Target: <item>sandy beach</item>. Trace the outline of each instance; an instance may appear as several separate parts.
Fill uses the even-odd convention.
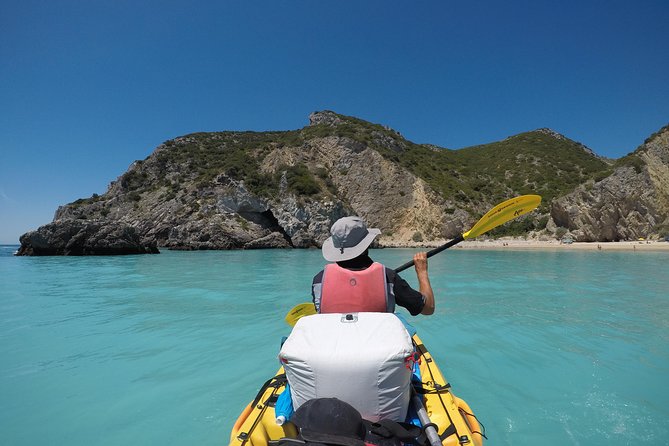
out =
[[[574,242],[570,244],[565,244],[558,241],[537,241],[515,240],[498,240],[478,241],[474,240],[461,243],[453,248],[468,249],[494,249],[527,250],[535,249],[544,250],[590,250],[613,251],[665,251],[669,252],[669,242],[651,241],[634,241],[612,242]]]
[[[649,240],[639,241],[604,242],[575,242],[568,244],[562,243],[557,240],[544,241],[515,239],[498,239],[494,240],[470,240],[462,242],[451,249],[496,250],[556,250],[554,251],[581,250],[620,251],[662,251],[669,252],[669,242]],[[389,247],[400,247],[411,248],[422,247],[429,249],[440,246],[448,241],[437,241],[410,246],[402,243],[386,243],[382,240],[382,246]]]

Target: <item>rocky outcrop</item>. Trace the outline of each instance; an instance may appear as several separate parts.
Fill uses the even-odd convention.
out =
[[[551,208],[551,221],[548,226],[562,227],[568,229],[572,237],[579,241],[619,241],[663,235],[663,231],[669,232],[669,129],[665,128],[647,141],[617,167],[612,175],[596,183],[589,183],[578,187],[574,192],[553,201]]]
[[[335,220],[344,215],[354,213],[364,218],[370,226],[380,228],[383,233],[382,241],[389,238],[410,241],[416,232],[423,234],[425,238],[436,239],[451,236],[444,211],[446,203],[421,179],[380,155],[377,151],[348,138],[334,137],[317,138],[302,146],[272,152],[265,160],[267,170],[274,170],[287,163],[304,164],[315,170],[325,170],[337,195],[331,200],[299,205],[300,200],[293,197],[273,202],[273,211],[277,216],[286,215],[281,211],[288,208],[297,226],[313,236],[308,237],[311,246],[320,246],[329,235],[330,226]],[[462,222],[451,221],[452,225],[461,227]],[[305,243],[294,243],[302,248]]]
[[[16,255],[30,255],[34,256],[53,255],[117,255],[159,253],[154,241],[141,241],[138,232],[132,226],[114,222],[106,223],[75,220],[59,220],[22,235],[20,239],[21,246]]]
[[[124,174],[111,183],[107,192],[59,207],[53,223],[21,237],[23,255],[70,254],[101,254],[155,252],[157,246],[181,250],[292,248],[321,247],[333,222],[345,215],[359,215],[372,227],[381,228],[380,246],[408,246],[452,238],[466,230],[492,206],[514,195],[537,193],[545,197],[544,205],[536,212],[515,222],[517,234],[551,238],[567,231],[578,240],[617,240],[658,235],[669,227],[669,146],[666,129],[655,135],[631,155],[615,162],[598,157],[588,148],[549,129],[523,133],[499,142],[458,150],[442,149],[432,145],[414,144],[390,128],[327,111],[311,113],[307,128],[283,132],[233,132],[195,133],[164,142],[145,160],[134,162]]]
[[[335,126],[343,123],[344,121],[335,113],[331,111],[322,111],[320,112],[314,112],[310,114],[309,119],[309,125],[313,126],[322,124],[330,126]]]
[[[567,228],[576,241],[616,241],[634,239],[647,236],[659,222],[663,221],[664,217],[658,213],[654,203],[655,192],[651,187],[647,174],[636,174],[632,167],[624,167],[616,170],[613,175],[597,183],[579,187],[577,191],[554,201],[551,208],[551,217],[557,226]]]

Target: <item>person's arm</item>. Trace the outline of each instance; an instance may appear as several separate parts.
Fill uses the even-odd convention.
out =
[[[419,252],[414,255],[415,270],[419,284],[419,289],[425,300],[424,306],[421,312],[424,315],[430,315],[434,313],[435,307],[435,301],[433,292],[428,275],[427,252]]]

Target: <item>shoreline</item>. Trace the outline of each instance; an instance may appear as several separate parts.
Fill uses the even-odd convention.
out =
[[[542,241],[536,240],[510,239],[489,239],[487,240],[468,240],[455,245],[450,249],[481,250],[512,250],[521,251],[526,250],[571,251],[625,251],[634,252],[638,251],[651,252],[669,252],[669,242],[655,240],[608,242],[575,242],[568,244],[555,240]],[[416,243],[389,239],[382,239],[376,248],[382,249],[386,248],[390,249],[394,248],[428,250],[444,245],[450,240],[440,240]],[[0,247],[18,249],[19,244],[0,244]],[[170,250],[161,246],[159,250]]]
[[[451,249],[480,250],[542,250],[565,251],[620,251],[669,252],[669,242],[651,240],[637,241],[605,242],[575,242],[568,244],[562,243],[558,240],[543,241],[512,239],[498,239],[496,240],[467,240],[456,245]],[[448,240],[422,243],[395,243],[391,241],[381,242],[380,247],[389,248],[420,248],[431,249],[445,244]]]

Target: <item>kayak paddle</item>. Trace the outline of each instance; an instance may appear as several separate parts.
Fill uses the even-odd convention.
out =
[[[313,302],[299,304],[292,308],[285,317],[285,321],[291,326],[294,326],[298,319],[304,316],[316,314],[316,311]]]
[[[474,238],[487,232],[511,220],[528,213],[538,207],[541,202],[541,197],[538,195],[523,195],[505,201],[497,205],[491,209],[468,231],[462,234],[445,244],[427,252],[428,258],[445,250],[469,238]],[[315,308],[312,302],[295,305],[286,315],[285,320],[290,326],[294,326],[298,319],[307,315],[317,314]],[[400,272],[414,265],[414,261],[412,260],[395,269],[395,272]]]
[[[523,195],[505,201],[497,205],[491,209],[468,231],[460,235],[449,242],[426,253],[428,258],[465,240],[470,238],[474,238],[487,232],[515,218],[525,214],[533,210],[540,205],[541,199],[540,195]],[[412,260],[395,269],[395,272],[400,272],[414,265],[414,261]]]

